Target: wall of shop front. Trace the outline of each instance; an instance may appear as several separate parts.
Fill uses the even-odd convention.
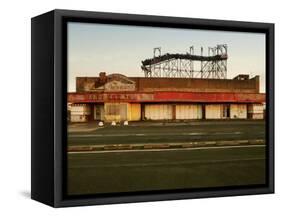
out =
[[[205,106],[205,118],[208,119],[246,119],[247,117],[247,104],[208,104],[206,105]]]
[[[251,104],[249,105],[248,106],[248,118],[253,119],[263,119],[264,117],[265,110],[265,106],[262,104]]]
[[[205,105],[205,118],[208,119],[220,119],[224,118],[223,115],[223,105],[219,104],[211,104],[209,105]]]
[[[105,110],[104,116],[104,120],[107,121],[117,121],[115,122],[124,121],[137,121],[141,120],[141,104],[137,103],[105,103],[104,106],[104,112]]]
[[[104,119],[105,113],[104,108],[104,104],[94,104],[91,106],[92,110],[92,119],[94,120],[98,120],[103,121]]]
[[[127,111],[128,103],[105,103],[104,106],[105,113],[104,118],[104,120],[110,122],[110,121],[114,121],[118,122],[120,121],[124,121],[128,119]]]
[[[73,122],[85,122],[89,121],[91,112],[91,107],[89,105],[85,104],[75,104],[71,105],[70,121]]]
[[[127,106],[128,110],[127,111],[128,119],[126,120],[131,121],[137,121],[141,120],[141,104],[139,103],[128,103]]]
[[[230,107],[230,118],[233,119],[246,119],[247,117],[247,105],[245,104],[231,104]]]
[[[99,120],[108,122],[117,121],[115,122],[129,121],[152,120],[184,120],[207,119],[264,119],[264,106],[261,104],[193,104],[184,103],[178,104],[168,104],[161,103],[157,104],[123,103],[113,103],[95,104],[73,104],[71,107],[71,122],[85,122],[93,120]]]
[[[203,113],[202,109],[202,105],[198,104],[179,104],[181,105],[176,105],[176,118],[177,120],[194,119],[202,119],[202,115]]]
[[[173,106],[169,104],[147,104],[149,105],[145,105],[144,110],[145,110],[144,113],[145,113],[144,118],[146,120],[169,120],[173,119]]]

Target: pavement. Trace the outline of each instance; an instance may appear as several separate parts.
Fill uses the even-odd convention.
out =
[[[250,121],[246,120],[242,121],[234,120],[225,120],[223,121],[201,121],[179,122],[137,122],[129,123],[129,126],[121,126],[123,125],[112,126],[108,124],[103,127],[98,127],[97,123],[69,125],[68,134],[68,146],[88,146],[109,145],[114,146],[127,145],[131,145],[132,147],[137,144],[178,144],[194,142],[200,143],[224,141],[233,141],[252,142],[256,140],[264,142],[265,136],[265,121]]]

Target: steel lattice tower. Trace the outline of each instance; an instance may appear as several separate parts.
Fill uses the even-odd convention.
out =
[[[154,48],[153,52],[154,58],[144,60],[141,67],[144,72],[145,77],[166,77],[189,78],[204,78],[223,79],[227,79],[227,61],[228,57],[227,52],[227,44],[217,45],[217,46],[208,48],[208,56],[203,56],[203,47],[201,47],[201,55],[194,55],[194,48],[192,45],[189,49],[189,51],[184,54],[171,54],[167,53],[163,55],[161,53],[161,47]],[[194,61],[199,61],[201,66],[199,70],[194,69]]]

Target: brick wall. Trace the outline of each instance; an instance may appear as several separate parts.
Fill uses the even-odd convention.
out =
[[[160,91],[175,91],[198,92],[231,92],[254,93],[259,93],[259,77],[257,76],[253,78],[248,80],[217,79],[198,79],[176,78],[131,78],[136,82],[137,90],[141,92]]]
[[[136,91],[142,92],[165,91],[204,92],[214,92],[251,93],[259,93],[259,76],[247,80],[225,79],[207,79],[173,78],[156,78],[134,77],[129,77],[129,79],[135,82],[136,87]],[[105,83],[100,81],[99,77],[76,77],[76,92],[86,92],[97,91]]]

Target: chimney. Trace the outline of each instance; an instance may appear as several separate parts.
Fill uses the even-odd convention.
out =
[[[99,75],[99,82],[103,84],[106,83],[107,79],[106,72],[100,72]]]

